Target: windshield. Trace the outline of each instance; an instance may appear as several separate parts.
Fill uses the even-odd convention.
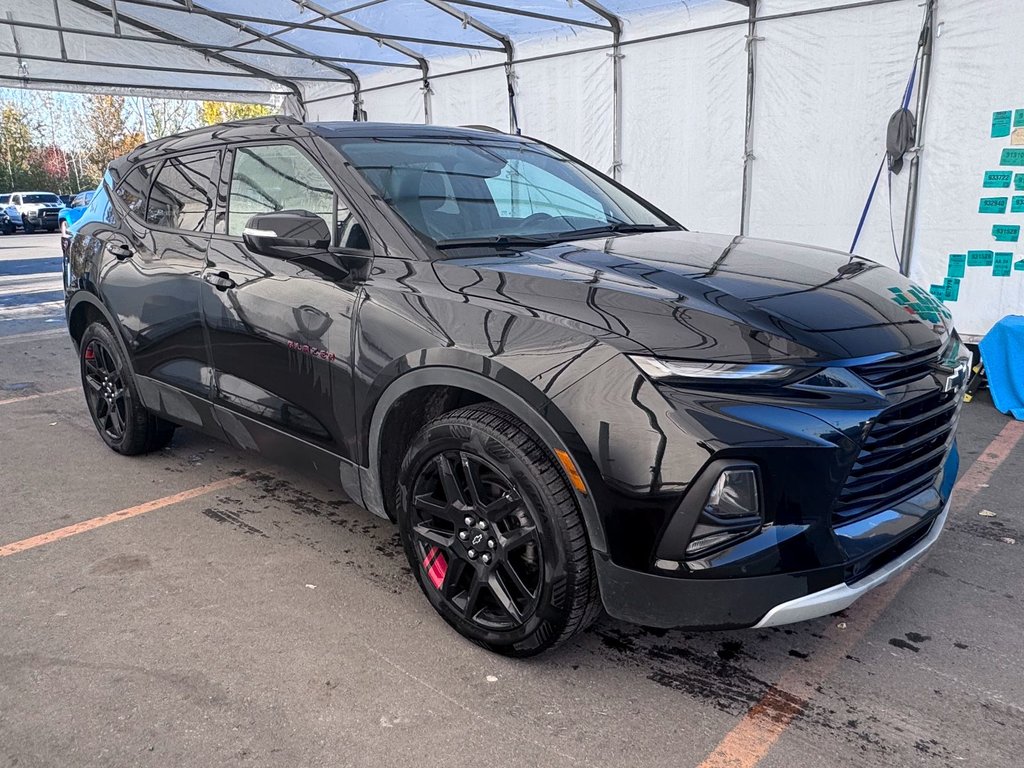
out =
[[[60,204],[61,202],[57,196],[52,194],[28,194],[23,196],[23,203],[53,203]]]
[[[467,139],[448,137],[441,139],[340,139],[333,142],[378,193],[412,228],[442,247],[468,243],[529,241],[552,242],[603,233],[679,228],[636,199],[578,163],[542,145],[512,139]]]

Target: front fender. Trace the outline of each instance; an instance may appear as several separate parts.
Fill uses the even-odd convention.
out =
[[[428,349],[404,356],[397,364],[404,370],[385,387],[373,408],[368,429],[367,466],[361,473],[363,504],[372,511],[382,515],[384,508],[380,483],[381,432],[388,412],[401,397],[420,388],[439,386],[451,386],[471,391],[506,408],[519,418],[553,450],[560,449],[569,454],[586,483],[587,494],[576,493],[592,547],[599,552],[607,552],[606,539],[598,511],[604,487],[587,448],[570,421],[545,392],[510,368],[496,361],[453,349]]]

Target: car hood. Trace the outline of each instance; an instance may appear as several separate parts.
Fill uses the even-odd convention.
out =
[[[591,328],[626,351],[645,352],[669,358],[755,362],[821,362],[856,359],[882,354],[920,351],[942,344],[950,330],[950,314],[935,298],[892,269],[848,254],[804,245],[684,231],[624,235],[564,243],[498,255],[458,255],[434,263],[439,278],[448,291],[504,303],[552,321]]]

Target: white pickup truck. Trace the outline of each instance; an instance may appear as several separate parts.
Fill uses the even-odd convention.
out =
[[[27,235],[41,228],[54,233],[59,226],[58,215],[64,204],[56,194],[45,192],[16,192],[9,195],[0,196],[0,207],[7,215],[10,225],[21,228]]]

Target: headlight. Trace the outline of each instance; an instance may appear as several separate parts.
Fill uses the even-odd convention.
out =
[[[797,368],[788,366],[767,364],[748,364],[716,363],[682,360],[670,360],[652,357],[638,356],[630,356],[633,362],[645,373],[653,379],[726,380],[780,381],[792,377],[798,372]]]

